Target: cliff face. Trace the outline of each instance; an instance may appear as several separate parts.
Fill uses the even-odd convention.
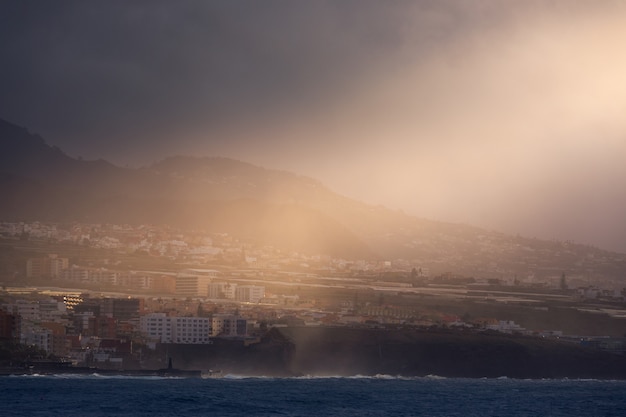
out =
[[[319,327],[290,327],[271,330],[259,343],[244,345],[243,341],[217,340],[211,345],[165,345],[153,354],[153,361],[144,363],[144,367],[155,369],[166,367],[165,357],[170,356],[176,369],[216,369],[228,374],[251,376],[291,376],[304,375],[325,376],[384,375],[415,376],[437,375],[446,377],[493,378],[504,376],[512,378],[575,378],[626,379],[626,357],[572,344],[530,337],[458,331],[405,329],[401,330],[366,329]]]
[[[294,345],[276,330],[271,330],[257,343],[246,345],[240,340],[216,339],[212,345],[185,345],[177,344],[161,345],[157,351],[152,353],[150,360],[144,362],[144,368],[151,369],[163,368],[167,366],[166,357],[170,357],[175,368],[187,370],[191,369],[206,370],[210,369],[219,370],[226,374],[232,374],[250,376],[293,376],[290,366]]]
[[[290,371],[297,373],[316,375],[371,375],[380,374],[414,376],[437,375],[451,377],[496,377],[505,376],[515,378],[626,378],[626,357],[575,345],[529,337],[454,331],[396,330],[379,330],[336,328],[285,328],[280,331],[295,344]]]

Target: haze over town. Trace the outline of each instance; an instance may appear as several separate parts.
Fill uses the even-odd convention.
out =
[[[0,51],[6,64],[0,68],[0,116],[37,133],[72,156],[93,159],[103,158],[119,165],[145,166],[172,154],[224,156],[313,177],[341,194],[429,219],[470,224],[524,235],[586,243],[621,252],[626,251],[626,187],[625,142],[626,62],[622,49],[626,38],[626,9],[622,1],[573,2],[569,1],[454,1],[230,2],[165,2],[137,3],[4,1],[0,7]]]
[[[626,380],[626,140],[626,55],[626,2],[452,0],[202,1],[24,1],[0,3],[0,99],[0,383],[15,376],[51,375],[204,378],[222,377],[353,377],[416,382],[456,378]],[[510,404],[492,393],[493,399],[511,411]],[[65,409],[73,403],[54,400]]]

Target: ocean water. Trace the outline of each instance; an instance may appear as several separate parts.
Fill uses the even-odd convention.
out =
[[[107,377],[95,375],[60,375],[56,376],[0,376],[0,416],[270,416],[548,416],[626,416],[626,381],[568,380],[460,379],[448,379],[435,377],[415,378],[396,378],[387,376],[340,378],[247,378],[228,375],[220,379],[199,379],[144,377]]]

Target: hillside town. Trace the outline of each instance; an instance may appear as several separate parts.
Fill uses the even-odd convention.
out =
[[[360,274],[378,276],[389,273],[409,273],[415,268],[419,277],[427,279],[437,276],[453,276],[469,278],[480,281],[495,280],[504,285],[529,285],[560,288],[562,275],[566,273],[569,288],[595,287],[594,292],[619,294],[625,287],[624,278],[626,262],[626,255],[568,242],[549,242],[523,238],[501,238],[497,241],[490,235],[452,239],[448,236],[441,236],[447,243],[426,240],[407,242],[407,246],[440,247],[438,251],[419,258],[405,259],[398,258],[352,259],[337,258],[321,253],[308,253],[272,246],[252,239],[220,232],[199,230],[185,231],[163,225],[148,225],[26,222],[0,222],[0,237],[8,246],[14,241],[28,241],[51,246],[45,250],[53,254],[56,247],[93,249],[97,254],[84,265],[84,260],[66,256],[71,264],[60,259],[49,276],[66,279],[116,285],[118,275],[107,271],[122,270],[132,272],[147,266],[158,265],[160,270],[179,270],[185,267],[196,268],[208,265],[215,265],[273,271],[296,270],[314,274]],[[36,277],[38,265],[35,260],[26,271],[14,270],[14,274],[25,273],[27,277]],[[127,283],[143,290],[149,289],[144,280],[131,278],[130,273]],[[102,272],[84,272],[98,267]],[[475,252],[468,252],[471,246]]]
[[[160,345],[209,345],[218,340],[228,340],[247,345],[257,343],[270,328],[289,326],[336,326],[374,328],[395,328],[400,327],[454,329],[481,332],[488,331],[558,339],[623,354],[626,317],[623,289],[598,286],[585,281],[580,286],[563,272],[554,279],[540,280],[532,275],[489,279],[450,273],[434,275],[428,267],[404,260],[343,260],[324,256],[282,252],[277,248],[259,247],[225,234],[184,233],[163,227],[73,224],[69,227],[39,223],[1,223],[0,228],[3,243],[27,247],[15,263],[5,263],[0,294],[0,339],[31,347],[30,358],[57,357],[77,365],[111,369],[141,368]],[[606,334],[588,331],[597,327],[532,327],[510,318],[516,309],[548,316],[555,306],[574,314],[599,317],[612,324]],[[497,310],[489,310],[484,306],[497,306]],[[133,269],[133,262],[142,269]]]

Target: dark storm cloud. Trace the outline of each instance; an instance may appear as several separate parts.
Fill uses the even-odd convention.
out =
[[[410,5],[404,2],[384,3],[369,1],[321,2],[263,1],[185,1],[103,2],[81,1],[3,2],[0,18],[1,49],[4,63],[0,68],[1,116],[52,134],[61,145],[67,140],[106,136],[144,130],[156,125],[176,131],[175,125],[200,122],[211,125],[228,124],[238,119],[265,117],[269,113],[317,102],[328,92],[334,91],[398,47],[407,23],[404,13]]]
[[[626,101],[624,46],[626,9],[622,1],[443,0],[231,1],[41,1],[0,1],[0,117],[22,125],[73,155],[142,165],[175,153],[230,156],[273,168],[285,169],[318,178],[342,194],[439,220],[469,223],[502,230],[595,243],[624,250],[623,215],[626,203],[622,185],[626,176],[623,162],[610,156],[626,154],[624,111]]]
[[[29,127],[71,152],[75,147],[95,156],[104,149],[97,140],[108,139],[108,148],[135,136],[168,142],[173,137],[181,137],[188,128],[212,130],[281,116],[283,120],[291,113],[299,113],[324,104],[349,89],[351,84],[384,66],[403,66],[403,56],[414,60],[474,27],[496,23],[511,10],[490,2],[487,8],[477,1],[469,7],[450,1],[382,1],[367,0],[333,1],[221,1],[8,1],[0,5],[0,50],[6,65],[0,66],[0,116]]]

